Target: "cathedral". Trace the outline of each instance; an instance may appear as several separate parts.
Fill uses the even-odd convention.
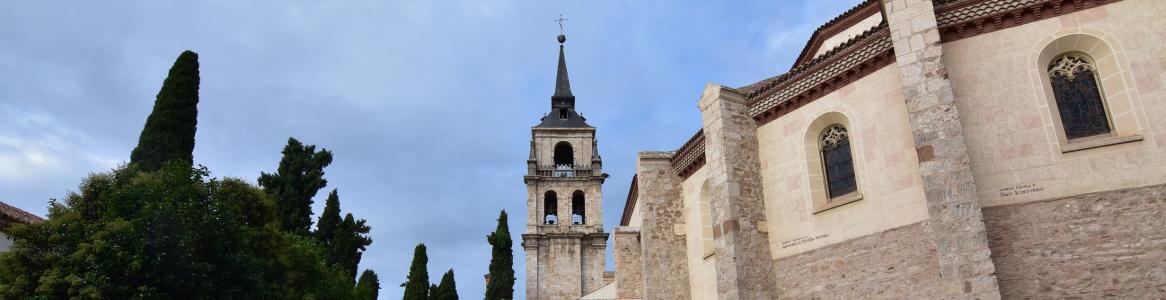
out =
[[[1166,298],[1166,118],[1154,117],[1166,109],[1166,0],[867,0],[837,16],[814,30],[790,70],[745,86],[706,85],[696,102],[702,128],[673,150],[640,152],[619,224],[606,233],[600,220],[603,176],[594,131],[575,111],[562,51],[550,113],[533,130],[528,164],[528,211],[523,246],[527,254],[526,299],[893,299]],[[612,243],[615,272],[604,273],[606,244]]]

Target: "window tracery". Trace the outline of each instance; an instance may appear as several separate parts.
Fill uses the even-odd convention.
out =
[[[820,142],[820,148],[826,181],[828,197],[833,198],[848,194],[857,190],[848,131],[842,125],[832,125],[823,132]]]
[[[1078,53],[1068,53],[1058,57],[1051,62],[1048,70],[1048,74],[1062,125],[1067,139],[1073,139],[1109,133],[1111,129],[1101,93],[1101,87],[1096,68],[1088,56]]]

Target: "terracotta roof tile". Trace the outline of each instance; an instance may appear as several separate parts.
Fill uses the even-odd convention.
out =
[[[44,219],[36,215],[23,210],[0,201],[0,217],[10,219],[20,223],[36,223],[43,222]]]

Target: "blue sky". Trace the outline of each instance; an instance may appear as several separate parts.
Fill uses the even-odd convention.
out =
[[[484,236],[494,228],[498,210],[508,210],[515,242],[516,295],[524,295],[524,257],[519,242],[525,211],[525,187],[522,183],[530,129],[548,110],[554,83],[559,14],[566,16],[567,60],[578,109],[598,131],[599,146],[609,178],[605,186],[605,227],[617,226],[638,150],[675,150],[700,127],[696,102],[705,83],[713,82],[736,87],[785,72],[814,29],[861,0],[759,1],[522,1],[500,0],[450,1],[140,1],[11,1],[0,10],[0,200],[44,216],[49,198],[61,198],[89,173],[106,171],[127,160],[167,70],[183,49],[200,53],[202,83],[195,161],[208,167],[216,177],[235,177],[254,182],[261,171],[273,172],[288,136],[334,151],[335,160],[326,175],[330,189],[338,188],[343,211],[369,220],[374,241],[361,262],[381,275],[381,299],[399,298],[414,244],[424,242],[429,248],[431,279],[452,267],[457,275],[460,296],[470,299],[482,296],[490,252]],[[320,192],[314,211],[320,212],[325,192]]]

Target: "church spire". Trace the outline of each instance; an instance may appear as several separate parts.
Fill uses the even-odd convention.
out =
[[[566,39],[565,35],[560,34],[558,38],[560,45],[556,83],[554,95],[551,98],[552,101],[551,112],[543,117],[540,123],[534,127],[545,128],[590,128],[591,126],[586,123],[586,119],[580,115],[575,110],[575,96],[572,94],[566,66],[564,46]],[[565,19],[560,18],[560,21]]]
[[[560,48],[558,60],[558,67],[556,81],[555,92],[552,98],[552,109],[557,108],[574,108],[575,98],[571,92],[569,79],[565,59],[564,44],[566,39],[565,35],[559,35],[558,40],[560,44]]]

